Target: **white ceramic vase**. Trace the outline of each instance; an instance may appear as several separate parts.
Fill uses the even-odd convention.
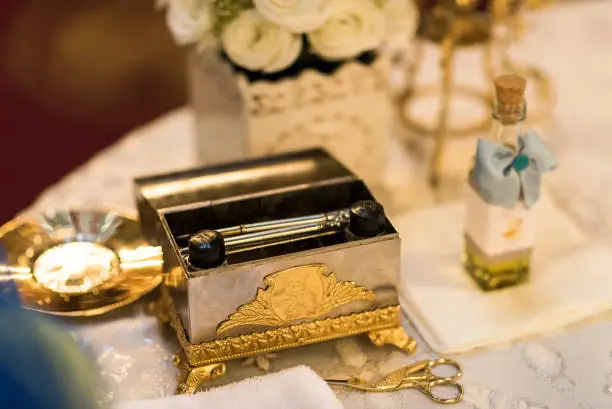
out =
[[[346,62],[330,75],[308,68],[294,76],[271,81],[264,79],[251,82],[242,73],[237,73],[215,50],[202,53],[191,52],[189,60],[191,102],[196,114],[198,154],[201,164],[213,164],[254,156],[261,156],[313,147],[324,147],[346,166],[366,180],[374,182],[380,179],[385,168],[391,128],[391,103],[389,94],[387,57],[379,57],[369,64],[353,61]]]

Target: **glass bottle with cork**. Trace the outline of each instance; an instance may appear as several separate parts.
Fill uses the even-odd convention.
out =
[[[523,133],[522,124],[526,115],[525,93],[526,81],[517,75],[502,75],[495,79],[496,98],[493,105],[493,115],[494,123],[491,138],[478,140],[474,165],[469,175],[469,186],[466,205],[465,244],[462,262],[466,271],[483,290],[494,290],[522,283],[528,279],[536,234],[535,223],[537,205],[540,195],[540,174],[556,168],[556,159],[533,130]]]

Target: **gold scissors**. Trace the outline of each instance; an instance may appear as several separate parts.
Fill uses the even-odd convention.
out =
[[[463,398],[464,392],[462,385],[458,382],[462,375],[462,368],[456,361],[444,358],[440,358],[435,360],[424,360],[394,371],[379,382],[372,383],[356,377],[346,380],[335,380],[331,379],[325,380],[328,384],[348,387],[365,391],[376,392],[388,392],[412,388],[419,390],[423,393],[431,400],[437,403],[444,404],[451,404],[460,402]],[[440,366],[447,366],[453,369],[454,374],[446,377],[440,376],[433,373],[435,368]],[[449,397],[444,397],[434,391],[440,387],[451,387],[455,392]]]

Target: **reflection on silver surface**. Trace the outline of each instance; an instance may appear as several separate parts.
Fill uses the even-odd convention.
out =
[[[143,189],[143,194],[155,201],[156,200],[176,196],[182,194],[186,191],[192,192],[209,190],[221,184],[229,185],[232,184],[241,184],[247,178],[258,180],[264,180],[269,177],[272,172],[288,177],[296,174],[312,173],[316,168],[316,163],[310,159],[304,159],[295,161],[291,163],[281,163],[255,169],[236,169],[230,172],[219,174],[204,175],[183,180],[181,184],[173,180],[161,182]]]
[[[142,178],[135,179],[136,198],[144,236],[154,244],[158,244],[163,234],[159,229],[159,213],[180,213],[191,209],[210,206],[216,204],[233,202],[256,196],[270,196],[288,191],[301,190],[311,185],[328,184],[342,179],[355,180],[354,175],[328,155],[325,151],[317,149],[276,156],[252,159],[245,161]],[[202,228],[219,228],[241,223],[229,221],[224,225],[207,226]]]

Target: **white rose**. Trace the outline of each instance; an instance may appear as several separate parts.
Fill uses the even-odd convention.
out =
[[[303,33],[313,31],[323,24],[327,15],[327,9],[326,5],[329,0],[254,0],[254,4],[261,14],[265,18],[282,26],[295,33]]]
[[[222,44],[225,51],[231,60],[240,66],[253,71],[262,71],[268,73],[278,72],[293,64],[302,51],[302,36],[291,32],[274,23],[267,20],[254,8],[243,12],[228,24],[222,35]]]
[[[383,6],[383,12],[386,20],[387,34],[390,37],[394,37],[401,41],[407,41],[415,34],[417,26],[419,14],[413,0],[386,0]]]
[[[381,45],[385,35],[385,20],[381,9],[376,6],[372,0],[331,0],[329,4],[330,10],[330,15],[323,25],[317,30],[308,35],[313,51],[322,57],[329,60],[339,60],[352,58],[363,52],[375,49]]]
[[[176,43],[180,45],[184,45],[198,42],[205,39],[210,35],[213,25],[211,7],[209,0],[166,0],[167,7],[166,22]]]

